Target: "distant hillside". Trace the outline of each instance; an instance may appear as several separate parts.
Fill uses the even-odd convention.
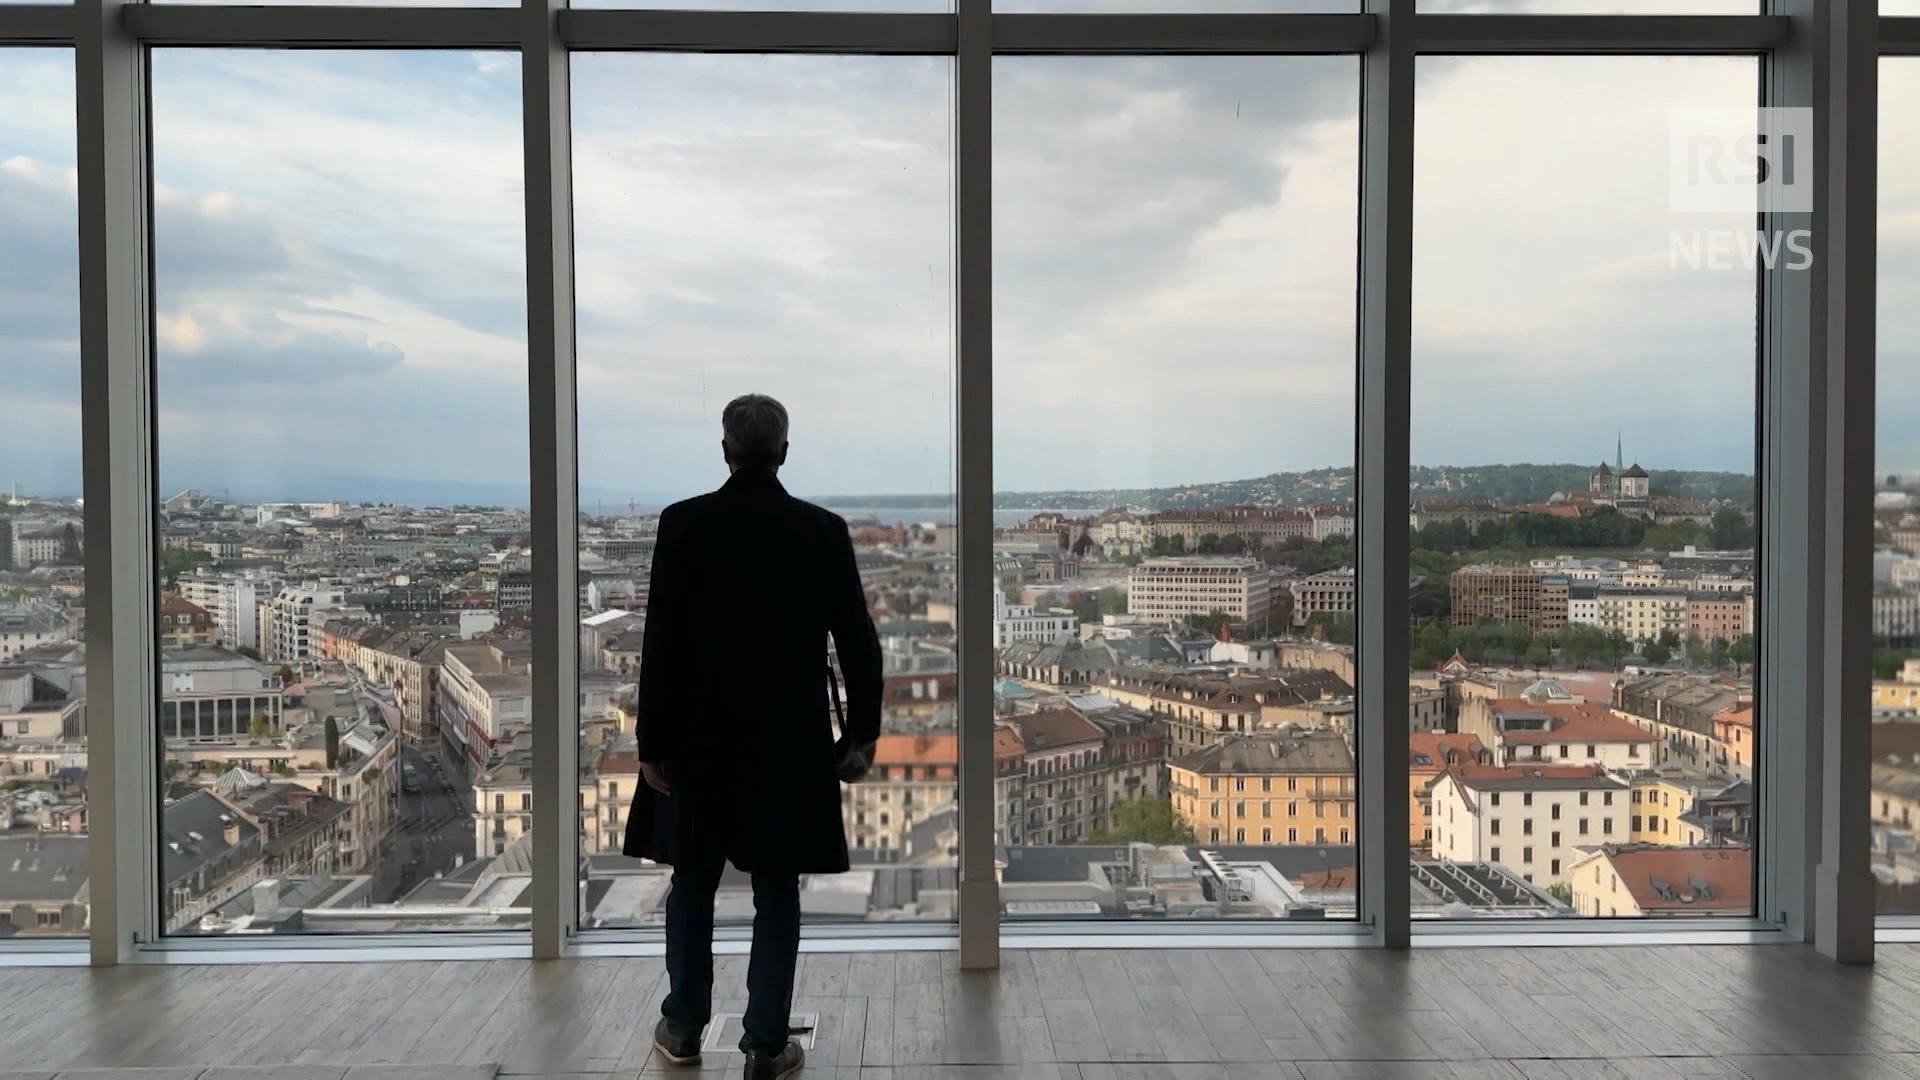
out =
[[[1258,478],[1164,488],[1085,491],[1005,492],[994,496],[997,510],[1094,510],[1116,507],[1182,509],[1234,504],[1294,505],[1350,500],[1353,493],[1353,469],[1345,468],[1271,474]],[[1509,503],[1543,502],[1557,492],[1585,491],[1592,466],[1564,464],[1519,464],[1460,467],[1414,467],[1410,479],[1410,496],[1416,498],[1491,499]],[[1650,471],[1653,494],[1712,500],[1724,498],[1746,506],[1753,498],[1753,479],[1750,475],[1725,472]]]

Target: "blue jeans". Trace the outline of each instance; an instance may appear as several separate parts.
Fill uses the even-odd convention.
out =
[[[799,880],[796,873],[762,872],[752,874],[755,914],[748,978],[748,999],[741,1049],[777,1052],[787,1045],[800,930]],[[713,969],[712,945],[715,896],[726,860],[715,858],[684,862],[675,868],[666,905],[666,963],[671,987],[661,1012],[679,1030],[698,1033],[711,1021]]]

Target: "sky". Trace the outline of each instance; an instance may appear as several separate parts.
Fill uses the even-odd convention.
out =
[[[527,472],[525,309],[518,60],[512,54],[158,50],[152,66],[160,482],[256,497],[520,501]],[[794,415],[788,486],[811,495],[949,492],[953,463],[951,66],[946,58],[577,55],[573,97],[582,502],[660,502],[722,481],[718,412],[735,393],[773,392]],[[1353,463],[1358,60],[1352,57],[1002,59],[995,67],[995,488],[1005,490],[1163,486]],[[1413,451],[1416,464],[1601,461],[1619,440],[1646,467],[1750,470],[1754,459],[1754,288],[1748,272],[1673,265],[1673,233],[1739,227],[1741,216],[1674,215],[1667,204],[1668,110],[1752,104],[1758,62],[1741,58],[1425,58],[1417,85]],[[0,486],[72,493],[79,473],[71,55],[59,50],[0,49],[0,374]],[[1920,434],[1911,422],[1920,318],[1894,303],[1920,276],[1920,133],[1891,124],[1883,134],[1880,469],[1920,471]],[[1086,0],[1091,10],[1337,10],[1333,2]],[[1920,60],[1885,63],[1883,116],[1911,115],[1920,94]],[[1671,0],[1532,0],[1535,11],[1674,10]],[[1732,0],[1687,0],[1689,11],[1752,10]],[[1425,7],[1489,10],[1489,0]]]

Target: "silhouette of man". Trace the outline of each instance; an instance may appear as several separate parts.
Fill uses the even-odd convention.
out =
[[[637,736],[643,781],[630,812],[623,851],[675,867],[667,903],[666,960],[671,986],[654,1033],[656,1050],[673,1065],[698,1063],[703,1030],[711,1019],[714,897],[727,861],[751,876],[755,909],[743,1039],[747,1080],[774,1080],[799,1071],[805,1055],[788,1027],[800,932],[799,875],[843,872],[850,868],[838,780],[870,766],[880,730],[882,658],[844,519],[789,495],[776,477],[788,454],[788,413],[771,397],[748,394],[729,403],[722,414],[723,452],[732,475],[719,490],[669,506],[659,518],[638,687]],[[847,727],[836,744],[830,720],[827,645],[830,636],[846,681]]]

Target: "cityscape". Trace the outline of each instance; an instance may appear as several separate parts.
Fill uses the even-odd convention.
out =
[[[165,930],[172,934],[325,933],[524,927],[532,869],[530,546],[526,511],[506,507],[234,502],[189,488],[160,505],[159,694]],[[1003,912],[1007,919],[1352,918],[1357,884],[1352,504],[1330,500],[996,511],[994,815]],[[1533,502],[1460,494],[1412,499],[1409,873],[1418,917],[1553,918],[1746,913],[1752,904],[1754,524],[1736,474],[1681,479],[1618,460],[1587,468],[1541,467],[1547,478],[1582,478]],[[854,871],[806,881],[802,906],[809,921],[953,919],[955,908],[957,733],[955,529],[944,508],[900,520],[844,506],[886,657],[884,729],[873,774],[843,792]],[[0,926],[15,934],[80,934],[87,924],[87,746],[82,525],[77,502],[12,492],[0,519],[0,770],[13,810],[0,850]],[[582,516],[579,563],[581,920],[589,928],[659,925],[668,871],[617,853],[639,770],[633,747],[634,687],[644,633],[655,515],[635,505]],[[1876,496],[1875,630],[1884,643],[1874,690],[1874,860],[1887,904],[1899,904],[1920,873],[1911,831],[1920,785],[1920,664],[1902,651],[1920,636],[1920,487],[1890,476]],[[723,887],[721,918],[750,917],[745,879]]]

